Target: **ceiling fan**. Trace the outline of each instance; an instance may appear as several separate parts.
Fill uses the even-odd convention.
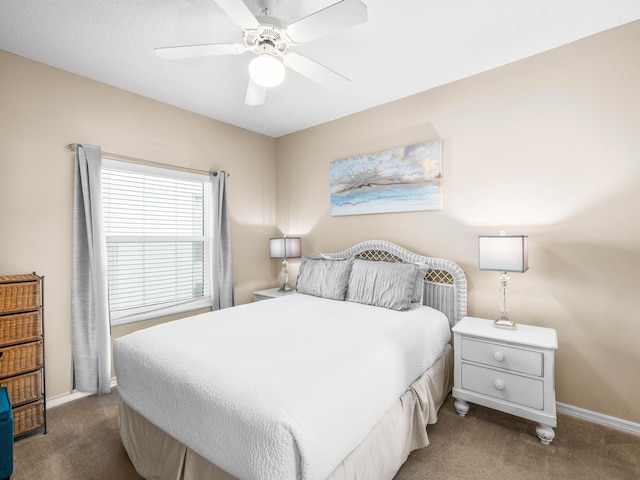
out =
[[[352,83],[349,79],[309,58],[289,50],[290,48],[327,35],[336,31],[363,23],[367,21],[367,7],[359,0],[342,0],[321,10],[285,26],[276,18],[270,17],[268,8],[263,9],[264,16],[256,18],[242,0],[214,0],[218,5],[242,30],[244,43],[206,44],[155,48],[155,53],[160,59],[175,60],[207,56],[236,55],[251,52],[257,55],[249,64],[250,79],[245,98],[245,104],[254,106],[263,104],[266,97],[267,89],[281,83],[285,78],[286,67],[338,93],[343,91]]]

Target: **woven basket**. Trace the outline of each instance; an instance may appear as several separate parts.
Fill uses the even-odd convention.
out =
[[[12,405],[14,406],[31,401],[35,400],[42,397],[42,377],[41,370],[37,370],[37,371],[21,375],[0,380],[0,386],[7,388]]]
[[[5,345],[35,340],[41,337],[41,318],[40,311],[34,311],[26,313],[0,316],[0,343]]]
[[[43,359],[43,355],[42,340],[34,342],[13,346],[0,348],[0,378],[6,377],[38,369],[42,367]]]
[[[44,425],[43,401],[38,401],[32,403],[17,407],[13,409],[14,425],[14,436],[17,437],[20,435],[24,434],[41,427]]]
[[[17,283],[1,283],[3,279],[7,279],[19,277],[29,277],[27,276],[13,276],[11,277],[0,277],[0,313],[22,311],[35,309],[39,307],[40,300],[39,281],[24,281]]]

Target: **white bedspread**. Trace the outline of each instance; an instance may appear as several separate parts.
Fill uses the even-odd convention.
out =
[[[119,392],[127,404],[175,438],[232,475],[243,480],[319,480],[327,478],[346,455],[360,442],[415,379],[428,369],[439,356],[450,337],[449,324],[445,316],[436,310],[422,306],[407,312],[398,312],[382,308],[297,294],[196,316],[139,331],[115,340],[114,356]]]

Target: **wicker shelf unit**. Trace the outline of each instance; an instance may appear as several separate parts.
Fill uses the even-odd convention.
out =
[[[39,431],[46,433],[46,412],[44,362],[43,282],[44,277],[34,274],[0,276],[0,386],[7,387],[13,409],[14,425],[14,438]]]

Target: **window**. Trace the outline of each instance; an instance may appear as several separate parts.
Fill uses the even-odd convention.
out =
[[[102,179],[102,196],[104,223],[107,247],[109,304],[112,326],[186,311],[212,305],[209,275],[210,255],[209,226],[210,184],[208,176],[103,158]]]

